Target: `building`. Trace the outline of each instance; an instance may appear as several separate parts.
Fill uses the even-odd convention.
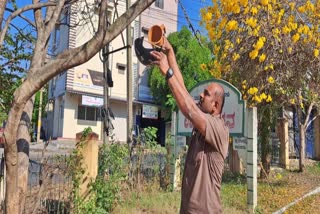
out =
[[[103,123],[101,119],[101,107],[103,104],[103,88],[104,84],[103,71],[103,64],[99,53],[87,62],[74,68],[68,70],[53,79],[49,84],[49,102],[47,118],[43,119],[43,123],[46,128],[48,136],[54,138],[75,139],[76,133],[83,131],[85,128],[90,126],[94,132],[99,134],[100,140],[103,132]],[[112,123],[114,127],[113,134],[116,140],[124,142],[127,138],[127,80],[126,76],[127,70],[127,66],[132,66],[133,84],[133,127],[139,127],[154,126],[159,129],[159,140],[163,143],[165,134],[165,123],[159,107],[153,104],[152,98],[148,85],[148,69],[140,63],[135,55],[134,49],[132,49],[132,65],[127,65],[127,61],[126,38],[126,33],[125,31],[110,43],[108,51],[116,51],[109,55],[109,68],[112,73],[113,87],[109,87],[109,105],[115,117]],[[66,49],[76,47],[86,42],[92,35],[98,20],[96,15],[92,17],[92,21],[88,22],[80,19],[82,5],[72,5],[64,14],[61,18],[62,22],[70,24],[57,26],[55,33],[52,36],[52,49],[53,55]],[[147,9],[131,24],[133,39],[143,36],[146,36],[150,27],[156,24],[165,24],[167,34],[177,31],[177,18],[178,2],[169,0],[158,0]],[[126,0],[118,0],[116,6],[113,0],[111,0],[108,6],[109,16],[109,20],[111,23],[119,16],[126,11]],[[68,27],[73,25],[77,27]],[[91,3],[96,2],[92,0]]]

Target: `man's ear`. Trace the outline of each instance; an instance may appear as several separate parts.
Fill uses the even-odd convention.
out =
[[[213,104],[212,107],[213,105],[212,109],[212,113],[215,113],[218,109],[218,102],[217,101],[213,101]]]
[[[217,110],[219,109],[220,105],[218,101],[215,101],[215,106]]]

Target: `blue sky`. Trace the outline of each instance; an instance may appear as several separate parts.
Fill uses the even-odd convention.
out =
[[[212,4],[212,0],[180,0],[182,4],[185,9],[188,16],[192,24],[195,31],[199,30],[202,34],[206,34],[206,30],[201,26],[200,27],[199,23],[201,19],[200,12],[200,8],[202,8]],[[181,7],[179,3],[178,5],[178,30],[179,32],[183,25],[188,27],[189,25]],[[190,27],[189,30],[191,30]]]

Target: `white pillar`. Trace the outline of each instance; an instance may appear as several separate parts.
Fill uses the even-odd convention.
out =
[[[177,172],[176,167],[177,167],[176,146],[176,138],[177,116],[176,118],[177,113],[174,111],[172,112],[171,123],[171,153],[170,155],[174,157],[172,158],[170,158],[170,173],[171,181],[174,190],[177,189],[178,185],[177,179],[178,180],[177,176],[178,175],[176,174],[181,172]]]
[[[253,212],[257,205],[257,125],[258,127],[257,120],[257,111],[256,107],[252,107],[254,108],[248,108],[246,109],[245,124],[245,134],[247,138],[247,205],[250,213],[254,213]]]

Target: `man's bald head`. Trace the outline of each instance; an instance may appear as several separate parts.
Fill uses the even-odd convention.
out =
[[[217,108],[219,115],[222,112],[225,100],[225,95],[223,87],[220,84],[216,83],[211,83],[208,87],[208,89],[213,93],[215,97],[215,101],[218,102],[218,108]]]

